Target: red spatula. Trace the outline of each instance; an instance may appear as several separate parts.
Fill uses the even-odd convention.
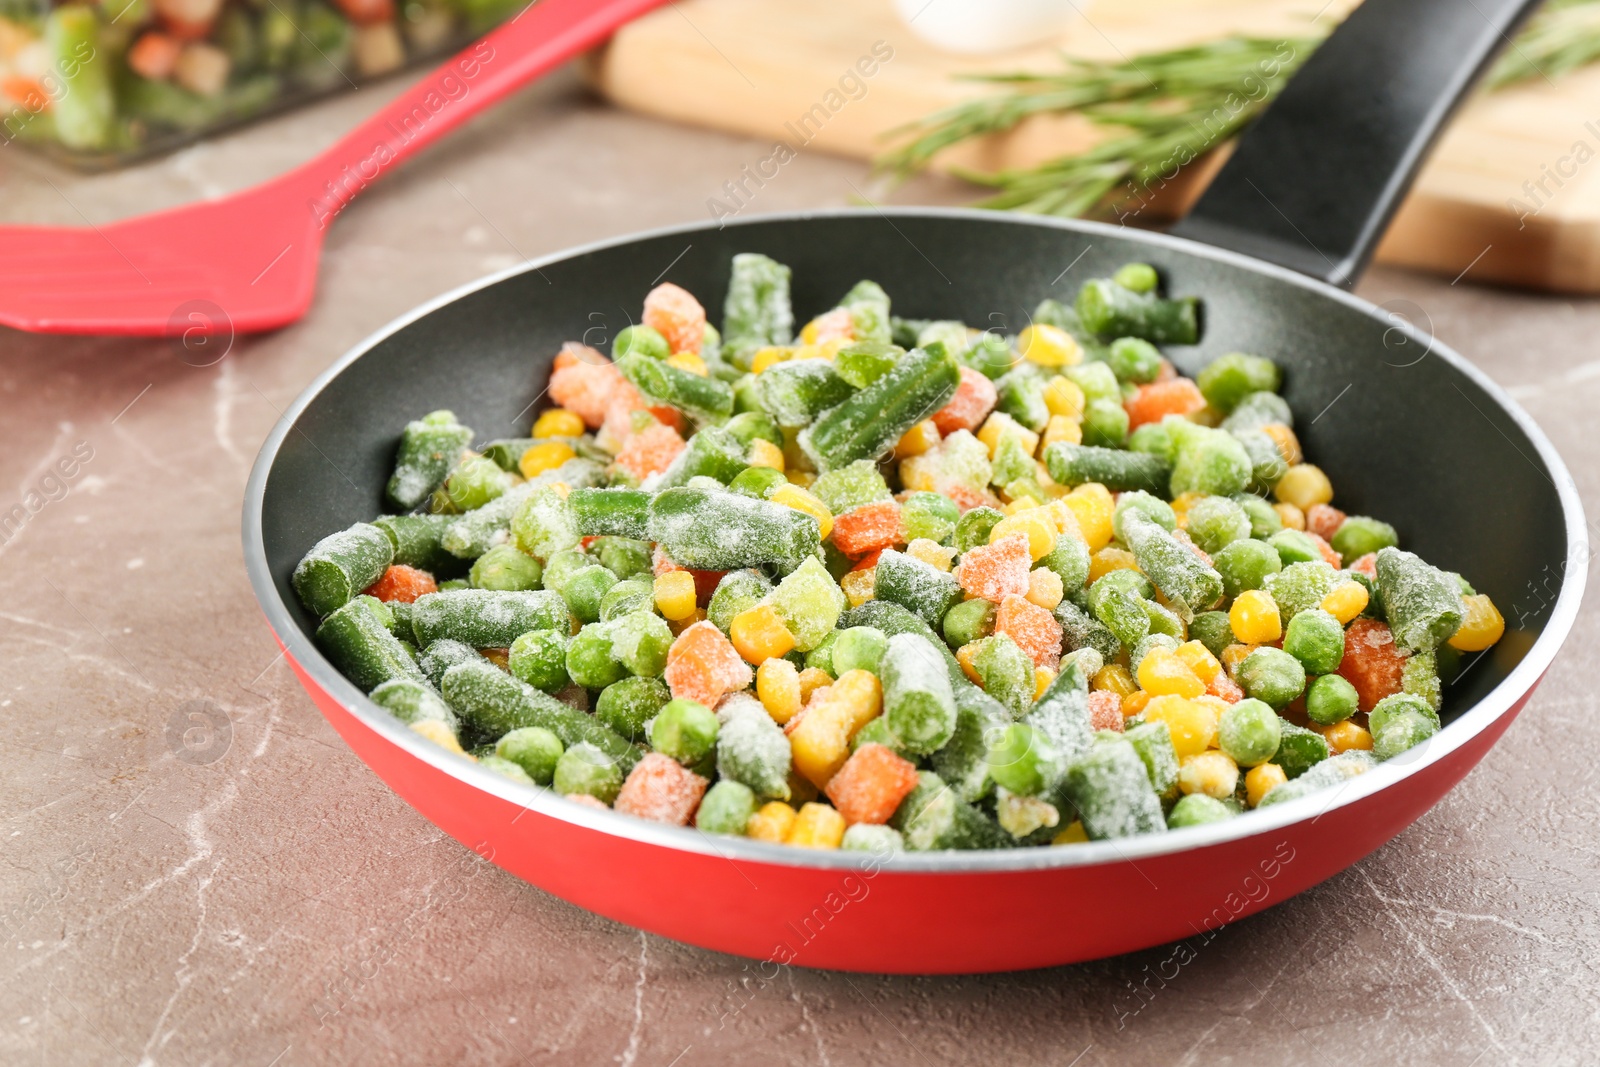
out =
[[[365,188],[423,148],[540,75],[602,41],[618,27],[666,0],[541,0],[432,72],[316,158],[286,174],[231,196],[96,227],[0,227],[0,323],[28,331],[156,336],[192,330],[253,332],[280,327],[301,317],[311,302],[323,237],[339,210]]]

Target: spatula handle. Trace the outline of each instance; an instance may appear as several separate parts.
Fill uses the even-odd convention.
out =
[[[1255,125],[1243,135],[1236,150],[1187,217],[1173,229],[1175,234],[1273,262],[1347,288],[1361,274],[1446,121],[1539,0],[1365,0],[1307,61]]]
[[[417,82],[319,156],[298,168],[289,179],[308,188],[309,210],[325,225],[354,197],[393,168],[513,92],[602,41],[625,23],[667,1],[655,0],[538,0],[515,18],[484,36]]]

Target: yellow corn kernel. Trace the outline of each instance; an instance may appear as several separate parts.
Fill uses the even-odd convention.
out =
[[[1275,787],[1287,781],[1287,774],[1279,765],[1272,763],[1263,763],[1246,772],[1245,777],[1246,794],[1248,803],[1251,808],[1258,806],[1263,798]]]
[[[1373,739],[1369,731],[1349,718],[1323,729],[1322,733],[1334,754],[1354,750],[1370,751],[1373,747]]]
[[[1029,572],[1029,588],[1025,598],[1030,602],[1042,608],[1052,611],[1059,605],[1064,597],[1064,585],[1059,575],[1050,569],[1042,567]]]
[[[565,482],[553,482],[549,487],[553,489],[564,499],[570,495],[571,489]]]
[[[1088,583],[1091,584],[1112,571],[1120,569],[1137,569],[1137,561],[1132,553],[1124,549],[1107,546],[1091,554]]]
[[[1248,590],[1240,593],[1229,610],[1229,620],[1235,639],[1244,644],[1258,645],[1275,641],[1282,637],[1282,625],[1278,608],[1270,595],[1261,590]]]
[[[1137,691],[1137,684],[1128,668],[1119,664],[1110,664],[1102,668],[1092,679],[1092,689],[1113,692],[1122,697],[1126,697]]]
[[[1176,651],[1177,655],[1203,683],[1209,684],[1222,669],[1220,663],[1204,644],[1197,640],[1192,640],[1181,644]]]
[[[1504,618],[1487,595],[1462,596],[1464,607],[1463,620],[1455,633],[1447,640],[1450,646],[1461,651],[1474,652],[1485,650],[1493,645],[1503,636],[1505,628]]]
[[[669,629],[675,637],[697,623],[705,620],[708,616],[704,608],[697,608],[690,615],[678,620],[668,620]],[[575,619],[574,633],[577,632],[577,620]]]
[[[981,677],[974,665],[974,660],[978,647],[976,642],[959,647],[956,654],[958,662],[967,678],[976,685],[981,685]]]
[[[1081,348],[1073,337],[1058,327],[1040,323],[1034,323],[1024,329],[1018,337],[1017,347],[1023,358],[1040,366],[1055,367],[1074,365],[1082,361],[1083,355]]]
[[[1078,524],[1080,533],[1092,552],[1097,551],[1110,543],[1114,533],[1112,523],[1115,507],[1114,501],[1109,491],[1100,483],[1085,483],[1074,488],[1063,500],[1073,512]]]
[[[729,629],[730,642],[747,662],[759,665],[774,657],[782,657],[794,647],[794,638],[775,609],[771,605],[760,604],[736,615],[731,621]]]
[[[803,344],[808,345],[815,345],[819,330],[818,320],[814,318],[806,323],[802,328],[800,334],[800,339]]]
[[[1181,494],[1172,501],[1172,507],[1177,520],[1178,528],[1186,528],[1187,522],[1187,513],[1194,503],[1203,498],[1206,494],[1190,491]]]
[[[1036,503],[1032,508],[1020,511],[1001,520],[991,530],[989,543],[994,544],[1005,537],[1020,533],[1027,537],[1031,559],[1036,561],[1049,554],[1054,548],[1057,532],[1053,520]]]
[[[1318,467],[1312,464],[1301,463],[1290,467],[1274,487],[1274,496],[1281,502],[1292,504],[1303,512],[1316,504],[1328,504],[1333,498],[1333,488],[1326,474]]]
[[[1181,758],[1177,783],[1184,794],[1202,793],[1220,800],[1232,796],[1238,783],[1239,768],[1235,761],[1221,751],[1210,750]]]
[[[1035,667],[1035,701],[1041,699],[1046,691],[1057,677],[1056,672],[1043,667]]]
[[[1032,456],[1036,451],[1040,437],[1003,412],[994,412],[986,420],[975,436],[987,447],[991,460],[995,455],[1003,435],[1014,434],[1019,436],[1025,452]]]
[[[795,352],[792,348],[781,346],[770,346],[760,348],[753,354],[751,364],[752,372],[758,374],[773,365],[793,358]]]
[[[696,588],[693,575],[684,569],[665,573],[655,577],[653,587],[655,602],[663,617],[670,621],[677,621],[692,615],[696,609]]]
[[[1280,501],[1272,506],[1278,514],[1285,528],[1301,531],[1306,530],[1306,519],[1303,511],[1294,505]]]
[[[810,802],[801,807],[786,840],[792,846],[817,849],[838,849],[847,826],[843,817],[835,808],[825,804]]]
[[[1068,845],[1088,842],[1088,837],[1085,829],[1081,821],[1075,820],[1064,829],[1057,833],[1052,839],[1052,845]]]
[[[1205,693],[1205,683],[1173,652],[1157,645],[1142,658],[1137,674],[1140,687],[1154,696],[1173,695],[1192,699]]]
[[[824,540],[828,537],[833,525],[833,514],[822,501],[805,489],[792,483],[780,486],[768,495],[768,500],[811,515],[817,519],[820,525],[820,535]]]
[[[1167,723],[1175,750],[1180,757],[1206,752],[1215,735],[1217,727],[1215,713],[1207,706],[1177,695],[1158,695],[1150,697],[1143,710],[1146,721],[1161,721]],[[1123,713],[1127,714],[1127,704],[1125,700]]]
[[[1214,717],[1219,731],[1222,717],[1231,705],[1221,698],[1206,694],[1193,699],[1195,703],[1210,710]],[[1213,736],[1209,747],[1216,748],[1220,747],[1220,740],[1219,736]]]
[[[1046,384],[1043,395],[1047,408],[1053,416],[1062,416],[1076,423],[1081,421],[1086,404],[1086,398],[1081,388],[1074,382],[1058,374]]]
[[[1274,441],[1285,464],[1291,466],[1301,463],[1304,459],[1299,441],[1291,428],[1281,423],[1269,423],[1260,428]]]
[[[773,801],[764,805],[748,818],[745,829],[746,836],[759,840],[783,844],[797,819],[797,811],[784,802]]]
[[[1024,511],[1033,510],[1041,506],[1039,501],[1031,496],[1023,496],[1004,504],[1000,510],[1007,516],[1018,514]]]
[[[1145,711],[1152,698],[1150,694],[1138,689],[1122,697],[1121,711],[1125,718],[1131,718]]]
[[[860,728],[880,713],[882,705],[880,684],[876,676],[862,668],[844,672],[826,691],[812,700],[789,736],[795,770],[820,789],[831,779],[849,756],[849,741]]]
[[[1058,498],[1050,501],[1043,506],[1044,513],[1048,514],[1055,525],[1058,534],[1068,534],[1078,539],[1082,539],[1076,515],[1072,508],[1062,499]]]
[[[1333,616],[1342,624],[1347,625],[1357,617],[1368,605],[1369,595],[1366,589],[1361,583],[1354,581],[1345,581],[1338,585],[1321,600],[1319,607]]]
[[[802,489],[809,489],[815,482],[818,474],[810,471],[790,469],[785,471],[785,477],[789,483]]]
[[[1064,415],[1051,415],[1040,443],[1038,455],[1042,458],[1046,450],[1052,445],[1057,443],[1080,444],[1082,440],[1082,431],[1079,423]]]
[[[819,668],[808,667],[798,672],[797,680],[800,688],[801,701],[803,705],[809,702],[813,694],[818,690],[832,685],[834,680],[832,676]]]
[[[413,722],[410,726],[411,730],[439,746],[458,754],[465,754],[456,735],[445,722],[435,719],[424,719]]]
[[[664,361],[668,365],[701,376],[708,376],[708,370],[705,363],[698,354],[686,351],[674,354]]]
[[[783,472],[786,467],[783,449],[772,442],[762,438],[756,438],[751,443],[748,450],[749,466],[769,468]]]
[[[906,554],[923,562],[941,571],[948,572],[952,570],[957,552],[953,547],[944,546],[928,538],[918,538],[911,541],[906,550]]]
[[[936,426],[931,419],[914,424],[901,438],[894,449],[894,459],[901,460],[924,454],[940,442],[941,437]]]
[[[840,581],[840,588],[844,592],[851,607],[858,607],[875,597],[875,568],[849,571]]]
[[[577,437],[584,433],[586,427],[582,417],[574,412],[559,407],[543,412],[536,420],[532,428],[531,435],[535,438],[560,437]]]
[[[1252,644],[1233,643],[1225,647],[1220,659],[1230,678],[1234,676],[1239,666],[1257,646]]]
[[[524,453],[518,463],[519,470],[524,477],[531,478],[546,471],[554,469],[574,458],[576,454],[573,448],[563,442],[555,441],[547,441],[533,446]]]
[[[798,669],[785,658],[770,658],[760,665],[756,672],[756,692],[758,698],[772,719],[780,725],[786,724],[802,707],[801,692]]]

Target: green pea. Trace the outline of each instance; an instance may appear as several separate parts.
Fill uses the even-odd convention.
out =
[[[1201,371],[1195,380],[1202,394],[1211,406],[1225,413],[1232,412],[1247,395],[1262,391],[1275,394],[1281,382],[1281,373],[1272,361],[1262,357],[1238,353],[1229,353],[1213,361]]]
[[[511,780],[527,785],[538,785],[519,764],[498,755],[488,746],[481,746],[470,751],[471,755],[478,760],[480,766]]]
[[[1236,813],[1221,801],[1203,793],[1193,793],[1180,798],[1168,815],[1167,822],[1169,829],[1177,829],[1222,821],[1232,818]]]
[[[593,623],[600,619],[600,600],[617,582],[617,577],[608,569],[596,563],[582,568],[568,576],[560,592],[570,612],[583,623]]]
[[[1239,493],[1232,498],[1245,512],[1251,523],[1250,537],[1265,541],[1283,528],[1282,518],[1273,506],[1262,498],[1249,493]]]
[[[757,571],[747,569],[730,572],[720,580],[707,606],[707,618],[727,634],[733,618],[744,611],[757,605],[772,589],[771,583]]]
[[[580,570],[593,564],[593,559],[581,551],[574,549],[569,549],[556,552],[549,557],[544,566],[543,583],[545,589],[560,592],[570,576]]]
[[[1239,668],[1237,679],[1249,696],[1263,701],[1276,710],[1285,707],[1300,695],[1306,685],[1306,671],[1296,658],[1283,650],[1271,647],[1260,647],[1248,655]]]
[[[1349,516],[1341,525],[1330,541],[1331,546],[1340,553],[1344,566],[1349,566],[1362,556],[1377,552],[1386,547],[1398,546],[1398,535],[1394,527],[1387,523],[1366,516]]]
[[[991,776],[997,784],[1015,794],[1029,796],[1041,794],[1055,782],[1057,754],[1045,737],[1028,724],[1014,723],[1005,727],[989,746],[986,758]]]
[[[659,331],[643,324],[627,326],[619,332],[614,340],[612,350],[614,359],[626,356],[643,356],[656,359],[665,359],[672,355],[669,343]]]
[[[1106,361],[1121,382],[1143,384],[1155,381],[1161,370],[1162,358],[1158,349],[1147,341],[1137,338],[1128,337],[1116,340],[1109,347]]]
[[[1237,597],[1241,592],[1263,588],[1268,577],[1280,571],[1283,565],[1280,555],[1269,543],[1249,538],[1229,543],[1213,556],[1213,565],[1223,579],[1225,595],[1230,599]]]
[[[1289,621],[1284,638],[1283,650],[1298,659],[1308,674],[1327,674],[1337,669],[1344,653],[1344,629],[1337,619],[1326,611],[1317,608],[1299,612]]]
[[[649,738],[652,749],[688,765],[696,764],[715,748],[718,730],[718,723],[715,714],[698,702],[686,699],[674,699],[664,706],[649,727]]]
[[[1087,402],[1082,425],[1082,443],[1087,446],[1095,446],[1121,449],[1125,446],[1129,428],[1129,415],[1119,400],[1098,399]]]
[[[1307,533],[1298,530],[1284,529],[1270,537],[1267,542],[1278,552],[1282,565],[1286,566],[1296,563],[1321,561],[1323,557],[1320,549]]]
[[[558,759],[553,774],[553,788],[563,796],[575,794],[593,796],[609,806],[615,800],[623,783],[623,772],[613,759],[594,745],[587,742],[581,742],[567,749]]]
[[[1242,766],[1252,767],[1271,760],[1278,750],[1281,738],[1280,719],[1272,707],[1258,699],[1248,698],[1232,705],[1222,714],[1219,726],[1219,746],[1223,752]]]
[[[839,632],[832,649],[832,672],[836,677],[851,669],[864,669],[876,674],[890,639],[882,630],[869,626],[857,626]]]
[[[664,673],[668,653],[673,641],[673,636],[667,622],[651,610],[637,610],[612,621],[605,626],[610,642],[612,656],[631,674],[648,677],[657,677]]]
[[[645,723],[655,716],[671,699],[669,688],[659,678],[627,677],[607,686],[596,701],[595,716],[602,723],[618,734],[632,741],[642,741],[646,735]]]
[[[1426,716],[1414,710],[1405,710],[1385,720],[1381,729],[1374,731],[1373,744],[1373,756],[1380,761],[1391,759],[1433,736],[1437,731],[1435,724]]]
[[[511,545],[507,544],[493,547],[473,563],[469,576],[469,583],[472,588],[515,591],[536,590],[540,588],[543,569],[539,562]]]
[[[971,509],[962,515],[956,526],[954,535],[955,547],[962,553],[987,544],[991,530],[1006,516],[996,509],[984,506]]]
[[[1289,779],[1295,779],[1318,763],[1330,757],[1331,751],[1325,739],[1316,732],[1283,720],[1280,723],[1280,741],[1278,750],[1272,761],[1282,768]]]
[[[1186,629],[1180,617],[1172,610],[1152,600],[1146,600],[1143,605],[1149,620],[1149,633],[1166,635],[1181,641],[1186,637]]]
[[[902,506],[901,515],[907,541],[924,538],[943,544],[948,544],[954,536],[961,514],[955,503],[943,494],[920,491],[909,494]]]
[[[1052,550],[1035,565],[1054,572],[1062,581],[1064,594],[1070,595],[1080,590],[1087,579],[1090,566],[1090,554],[1087,544],[1078,537],[1068,534],[1059,534]]]
[[[611,637],[604,627],[592,623],[569,641],[566,653],[566,669],[574,682],[591,690],[603,689],[622,679],[627,673],[613,655]]]
[[[992,379],[999,379],[1012,368],[1017,357],[1007,339],[999,334],[983,332],[976,339],[958,358],[964,364]]]
[[[756,809],[756,796],[748,786],[730,779],[722,779],[713,785],[705,794],[696,814],[695,826],[703,832],[742,835],[749,819]]]
[[[536,784],[547,786],[552,782],[556,767],[564,749],[558,737],[550,731],[541,727],[524,727],[509,731],[495,743],[495,754],[518,765]]]
[[[731,481],[728,487],[732,492],[757,499],[764,499],[769,492],[788,482],[783,473],[771,467],[748,467]]]
[[[1350,682],[1338,674],[1325,674],[1311,681],[1306,694],[1306,711],[1309,719],[1323,725],[1331,725],[1349,718],[1359,707],[1358,693]]]
[[[1159,281],[1156,269],[1151,265],[1139,262],[1133,262],[1121,266],[1112,276],[1112,280],[1117,284],[1136,293],[1146,294],[1155,292]]]
[[[654,596],[653,583],[638,577],[619,582],[602,596],[599,607],[600,621],[611,621],[636,611],[654,611]]]
[[[1177,530],[1177,517],[1170,504],[1143,490],[1124,492],[1118,497],[1113,517],[1113,531],[1119,540],[1126,541],[1124,530],[1125,519],[1130,511],[1135,511],[1171,532]]]
[[[1198,640],[1215,656],[1219,657],[1227,646],[1234,643],[1234,637],[1228,613],[1221,611],[1211,611],[1196,615],[1189,625],[1189,636],[1193,639]]]
[[[1411,694],[1401,693],[1382,698],[1368,715],[1368,727],[1374,737],[1385,728],[1390,719],[1404,714],[1413,712],[1427,718],[1437,730],[1439,723],[1437,713],[1422,699]]]
[[[1242,507],[1231,499],[1218,496],[1209,496],[1195,502],[1188,512],[1186,529],[1191,539],[1205,552],[1214,556],[1229,545],[1249,538],[1252,532],[1252,522]]]
[[[995,605],[987,600],[975,598],[958,604],[949,610],[942,621],[943,634],[948,644],[958,648],[987,637],[992,633],[996,611]]]
[[[555,693],[567,687],[571,681],[565,666],[567,635],[555,630],[537,630],[522,634],[510,645],[508,663],[511,674],[527,684],[548,693]]]
[[[479,456],[463,460],[445,482],[444,492],[450,503],[457,511],[465,512],[481,507],[500,496],[510,487],[510,476],[492,460]]]
[[[765,440],[781,447],[783,443],[782,434],[775,421],[764,412],[743,412],[731,418],[722,428],[747,447],[757,439]]]
[[[651,548],[646,542],[619,536],[606,536],[597,539],[590,549],[592,555],[620,580],[641,576],[650,576],[652,572]]]
[[[1062,368],[1061,374],[1081,388],[1087,402],[1105,400],[1121,406],[1121,391],[1114,372],[1106,363],[1091,361]]]

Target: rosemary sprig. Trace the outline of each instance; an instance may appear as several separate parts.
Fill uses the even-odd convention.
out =
[[[901,145],[877,159],[879,168],[901,178],[926,168],[940,152],[971,138],[1007,131],[1033,115],[1075,112],[1117,133],[1085,151],[1060,156],[1035,167],[986,172],[957,169],[953,173],[996,191],[978,206],[1050,215],[1122,214],[1170,181],[1185,165],[1248,127],[1322,41],[1321,35],[1276,39],[1237,36],[1111,63],[1064,57],[1059,73],[1013,72],[965,76],[965,80],[1016,87],[1011,92],[990,94],[947,108],[884,134]],[[1551,0],[1491,71],[1486,83],[1491,90],[1536,76],[1552,78],[1600,58],[1600,0]]]

